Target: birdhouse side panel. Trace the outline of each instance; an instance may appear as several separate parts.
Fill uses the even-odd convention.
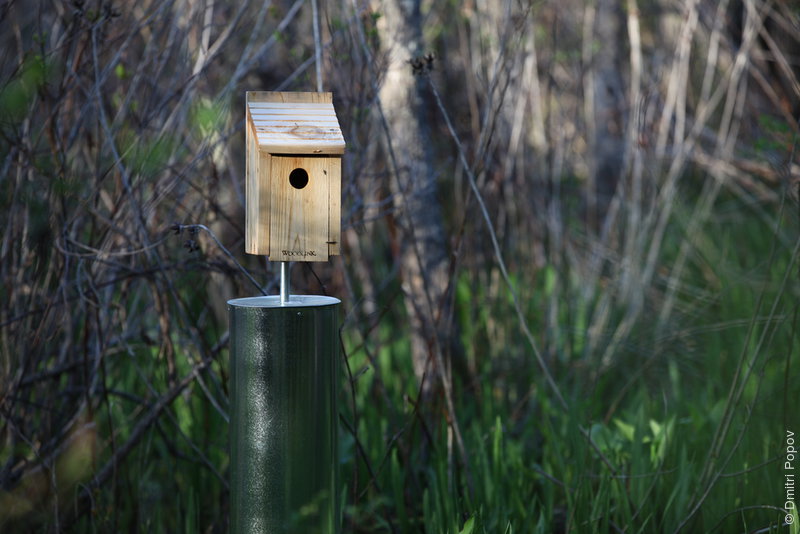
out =
[[[265,255],[269,252],[269,195],[270,155],[259,149],[257,137],[249,120],[246,129],[246,149],[247,157],[246,166],[245,189],[246,206],[245,213],[245,251],[250,254]]]
[[[273,156],[271,161],[270,214],[269,226],[270,236],[269,258],[273,261],[328,261],[328,249],[330,163],[331,158],[321,157]]]
[[[328,173],[329,189],[328,214],[328,256],[340,255],[341,223],[341,157],[332,157],[327,159],[329,163]]]

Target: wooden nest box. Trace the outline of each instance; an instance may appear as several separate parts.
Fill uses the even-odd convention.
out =
[[[345,142],[333,106],[331,93],[292,92],[246,92],[246,208],[245,249],[247,253],[269,256],[272,261],[328,261],[329,256],[340,254],[341,188],[341,156],[345,149]]]

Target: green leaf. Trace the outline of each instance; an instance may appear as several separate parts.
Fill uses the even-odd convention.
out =
[[[472,534],[474,527],[475,521],[475,517],[474,515],[471,517],[466,521],[459,534]]]
[[[618,419],[615,419],[614,422],[617,427],[626,440],[630,441],[634,440],[635,431],[635,427]]]

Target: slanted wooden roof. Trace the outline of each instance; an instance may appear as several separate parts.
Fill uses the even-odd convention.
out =
[[[247,92],[247,127],[251,128],[258,141],[259,148],[273,154],[342,154],[345,149],[345,143],[332,102],[332,93],[290,92]]]

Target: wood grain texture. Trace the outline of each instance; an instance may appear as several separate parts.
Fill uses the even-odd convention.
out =
[[[332,93],[296,93],[248,92],[246,96],[246,212],[245,249],[248,254],[267,255],[274,261],[328,261],[330,255],[340,254],[341,223],[341,157],[345,144],[332,102]],[[305,169],[309,177],[308,185],[300,189],[292,186],[289,180],[290,173],[297,168]]]
[[[245,221],[245,251],[250,254],[265,255],[269,253],[269,197],[266,193],[269,187],[270,161],[270,154],[259,150],[257,137],[248,112],[247,116],[246,135],[246,168],[245,191],[246,200]]]
[[[329,189],[328,214],[328,255],[340,255],[341,227],[341,157],[332,157],[327,159],[329,163],[328,171]]]
[[[310,157],[273,156],[270,193],[271,199],[269,248],[269,258],[274,261],[327,261],[329,252],[328,246],[330,177],[333,158],[321,157]],[[292,171],[300,167],[308,173],[308,184],[301,190],[290,185],[289,176]]]
[[[345,143],[332,102],[332,93],[247,92],[248,115],[257,135],[259,147],[271,153],[294,154],[343,154],[345,147]]]
[[[325,103],[332,104],[333,100],[332,93],[328,92],[280,92],[258,91],[247,91],[246,96],[247,102],[266,102],[289,103]]]

